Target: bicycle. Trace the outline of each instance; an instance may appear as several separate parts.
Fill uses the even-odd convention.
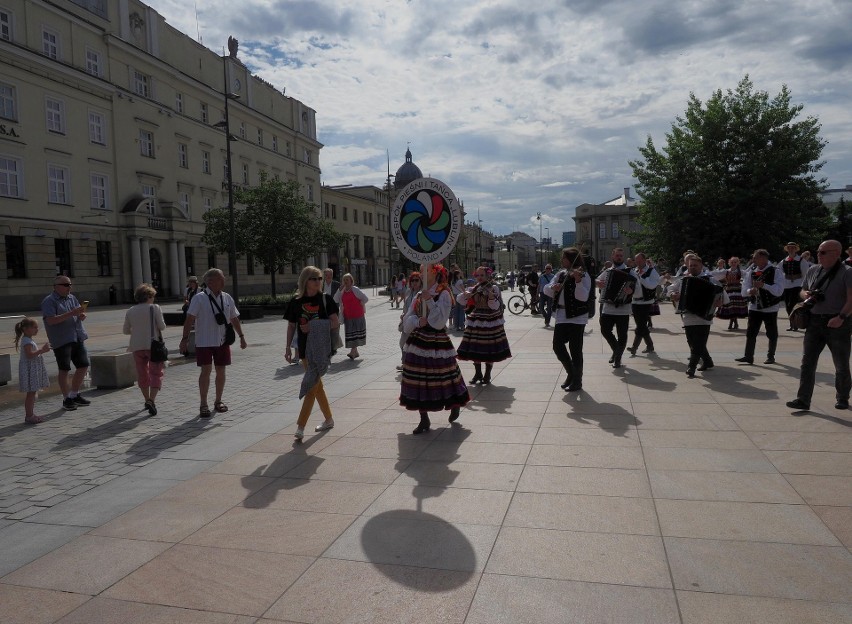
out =
[[[530,304],[527,298],[526,292],[522,292],[519,294],[515,294],[508,299],[506,306],[511,313],[515,315],[520,315],[526,310],[530,309]]]

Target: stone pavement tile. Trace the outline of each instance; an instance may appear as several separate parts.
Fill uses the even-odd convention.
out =
[[[274,481],[245,500],[241,506],[257,509],[267,508],[327,513],[360,514],[388,487],[383,484],[377,484],[282,478]]]
[[[677,590],[677,596],[684,624],[729,624],[733,622],[747,622],[751,624],[835,624],[852,621],[852,605],[846,604],[783,599],[695,592]]]
[[[545,404],[541,404],[541,412],[536,414],[501,413],[485,411],[481,405],[470,403],[462,409],[459,422],[471,429],[477,429],[484,426],[492,426],[508,428],[538,428],[542,420]]]
[[[852,507],[826,506],[813,506],[812,508],[826,525],[843,544],[848,548],[852,549]]]
[[[378,411],[390,408],[398,404],[398,394],[394,397],[389,395],[376,397],[367,393],[361,396],[348,395],[344,397],[332,401],[331,405],[333,412],[338,411],[345,411],[351,408],[362,409],[372,409]]]
[[[271,508],[261,509],[242,507],[235,507],[184,539],[183,544],[202,546],[221,547],[296,555],[319,556],[333,543],[357,516],[352,515],[297,511]]]
[[[227,430],[218,431],[202,440],[196,439],[195,443],[169,448],[162,456],[172,459],[217,460],[223,460],[253,444],[265,438],[268,434],[253,432],[231,432]]]
[[[632,415],[630,403],[599,402],[591,400],[581,392],[578,394],[572,393],[563,395],[562,398],[554,398],[554,400],[550,401],[546,409],[545,414],[595,415]]]
[[[512,426],[501,426],[485,424],[475,427],[470,427],[466,419],[468,411],[463,409],[456,425],[442,429],[437,439],[440,442],[459,442],[472,443],[476,442],[493,443],[504,443],[523,444],[532,443],[536,436],[538,429],[534,427]]]
[[[272,482],[272,478],[253,476],[245,476],[225,474],[203,473],[189,480],[181,482],[152,500],[172,501],[190,504],[207,505],[213,507],[218,506],[223,511],[239,504],[249,496]]]
[[[92,530],[88,534],[118,538],[177,543],[223,513],[221,506],[209,506],[171,501],[162,501],[152,500],[143,503],[130,511],[99,527]]]
[[[420,511],[404,510],[395,510],[370,517],[360,516],[328,549],[323,556],[328,558],[384,564],[421,567],[435,570],[480,571],[484,568],[500,527],[494,526],[452,523],[436,515]]]
[[[541,423],[541,428],[598,428],[611,431],[611,435],[621,435],[621,433],[635,428],[640,421],[627,411],[615,411],[609,414],[584,414],[567,411],[562,411],[558,413],[549,413],[545,414]]]
[[[790,483],[808,504],[813,505],[852,506],[852,477],[846,476],[799,475],[788,475],[787,478]]]
[[[477,398],[474,402],[467,404],[466,409],[478,410],[487,413],[514,415],[525,415],[542,416],[547,408],[547,404],[543,402],[537,402],[515,401],[504,399],[492,399],[488,397]]]
[[[264,615],[277,621],[291,620],[309,623],[334,622],[363,622],[373,624],[390,624],[434,622],[460,624],[464,622],[480,576],[467,571],[437,570],[397,565],[383,565],[343,560],[319,559]],[[317,592],[321,588],[333,588],[333,591]]]
[[[410,433],[419,421],[419,416],[412,412],[401,412],[401,419],[392,423],[380,422],[373,420],[361,424],[346,434],[346,437],[396,440],[402,436],[407,436],[413,440],[432,440],[441,434],[444,426],[448,424],[445,414],[449,412],[440,412],[431,414],[430,419],[432,423],[431,430],[415,438]],[[337,425],[332,431],[336,431]]]
[[[716,404],[717,401],[706,392],[702,392],[688,391],[684,392],[679,389],[675,393],[671,389],[656,391],[650,391],[646,389],[630,390],[630,399],[632,403],[649,403],[653,404],[664,403],[672,403],[681,405],[706,404]]]
[[[526,464],[530,465],[569,466],[612,468],[644,469],[644,460],[641,448],[637,447],[559,445],[543,444],[534,444]],[[579,431],[575,428],[571,431]]]
[[[436,440],[419,456],[417,460],[442,462],[446,464],[451,464],[457,461],[476,463],[495,463],[524,464],[529,454],[531,444],[490,443],[470,442],[458,443]]]
[[[639,437],[635,428],[631,426],[625,430],[571,427],[544,427],[539,430],[534,442],[538,445],[571,445],[605,447],[609,446],[626,447],[639,447]]]
[[[6,624],[51,624],[89,600],[89,596],[65,592],[10,585],[0,583],[0,620]]]
[[[9,469],[13,467],[20,466],[30,461],[29,457],[21,457],[4,455],[0,457],[0,472]]]
[[[722,413],[708,414],[694,413],[691,406],[687,409],[679,405],[679,413],[640,413],[637,407],[644,404],[635,404],[634,413],[638,422],[638,426],[642,431],[651,430],[686,431],[738,431],[739,427],[731,417]]]
[[[364,511],[363,516],[374,516],[383,514],[389,517],[396,511],[402,512],[403,517],[408,517],[410,511],[421,510],[428,514],[432,514],[448,522],[453,523],[499,526],[502,522],[512,496],[511,492],[479,489],[445,488],[430,486],[421,486],[391,485]]]
[[[308,459],[310,455],[299,453],[273,453],[239,452],[227,459],[210,467],[207,472],[213,473],[239,475],[250,475],[275,478],[280,477],[290,470]]]
[[[837,432],[825,433],[803,432],[752,432],[748,434],[756,445],[763,450],[823,451],[843,453],[852,453],[852,432],[845,433]]]
[[[839,547],[664,537],[676,590],[697,590],[716,593],[771,597],[830,602],[852,603],[852,594],[849,590],[849,580],[852,576],[852,555],[845,547]]]
[[[429,444],[429,440],[421,440],[410,435],[398,434],[398,439],[379,439],[356,437],[349,436],[341,438],[321,451],[321,456],[339,456],[362,457],[412,459],[418,457]]]
[[[782,474],[837,475],[844,476],[852,476],[852,453],[819,452],[803,451],[765,451],[763,452]]]
[[[394,481],[394,485],[416,486],[415,485],[495,490],[515,491],[524,467],[520,464],[501,464],[454,461],[451,468],[444,462],[414,460],[405,468],[403,473]]]
[[[14,513],[7,513],[6,518],[10,520],[22,520],[30,517],[45,510],[46,506],[32,505]]]
[[[398,460],[381,458],[337,457],[333,456],[325,457],[313,456],[285,474],[288,478],[297,479],[313,479],[367,483],[389,484],[395,480],[408,461],[402,461],[403,466],[398,465]]]
[[[731,417],[743,431],[804,432],[825,432],[848,433],[852,424],[852,419],[845,419],[821,417],[811,412],[804,413],[800,416],[786,415],[782,416],[774,415],[755,415],[747,411],[743,413],[732,413]]]
[[[261,616],[313,562],[313,558],[264,552],[202,547],[178,544],[172,547],[131,574],[103,593],[101,597],[209,611]]]
[[[486,573],[649,587],[670,588],[671,584],[662,540],[656,536],[564,531],[509,527],[504,527],[500,532],[486,569]]]
[[[138,478],[146,478],[178,480],[185,480],[193,477],[211,467],[217,464],[213,461],[195,460],[177,460],[160,458],[134,470],[133,477]]]
[[[680,624],[673,590],[547,579],[484,574],[478,588],[465,624],[563,624],[570,622],[589,624]]]
[[[298,411],[293,411],[289,413],[265,413],[253,415],[246,418],[235,423],[229,430],[233,432],[257,432],[270,434],[275,433],[285,427],[295,423],[298,415]]]
[[[170,547],[170,544],[84,535],[3,577],[3,583],[93,595],[101,592]]]
[[[309,436],[306,442],[299,444],[295,444],[293,434],[295,427],[293,430],[285,433],[274,434],[267,437],[244,449],[245,452],[260,453],[272,453],[283,454],[287,453],[311,455],[316,453],[337,440],[338,436],[311,436],[306,432]]]
[[[756,449],[754,445],[747,435],[740,431],[672,431],[646,430],[642,429],[639,436],[643,448],[689,448],[696,449],[700,448],[707,449]]]
[[[60,620],[57,624],[95,624],[104,623],[139,624],[252,624],[256,621],[254,617],[194,610],[95,597],[69,615]]]
[[[791,504],[803,504],[803,499],[781,474],[773,473],[723,472],[678,470],[652,470],[648,473],[654,497],[667,499],[756,502]]]
[[[634,534],[647,535],[661,535],[655,513],[653,501],[649,499],[606,496],[594,496],[563,494],[548,494],[519,492],[514,495],[504,522],[504,526],[589,532]]]
[[[693,501],[656,499],[657,512],[663,536],[728,540],[743,540],[755,542],[771,542],[833,546],[840,546],[839,542],[813,510],[806,505],[792,505],[744,502]]]
[[[645,448],[645,461],[650,470],[689,470],[719,472],[723,471],[738,472],[759,472],[772,473],[777,472],[775,468],[762,452],[756,449],[717,449],[664,447],[666,448]]]
[[[651,494],[650,488],[645,470],[573,467],[529,466],[525,467],[517,489],[520,492],[557,493],[650,498]]]

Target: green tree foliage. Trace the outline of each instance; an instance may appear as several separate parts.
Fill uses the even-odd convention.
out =
[[[642,158],[629,162],[638,181],[636,188],[641,199],[639,220],[643,230],[634,237],[638,244],[658,257],[674,261],[688,248],[697,250],[705,259],[734,254],[748,255],[756,248],[766,248],[778,254],[788,240],[798,241],[803,248],[816,245],[829,228],[830,221],[819,192],[826,187],[825,180],[815,177],[825,163],[819,161],[825,143],[819,136],[820,125],[815,118],[798,119],[803,107],[791,104],[791,96],[786,86],[772,100],[766,92],[754,91],[752,83],[746,75],[732,92],[717,90],[705,105],[691,93],[685,114],[676,118],[660,152],[650,137],[639,151]]]
[[[235,207],[234,215],[236,247],[238,255],[250,255],[260,261],[269,273],[272,296],[276,294],[275,276],[278,270],[289,266],[294,262],[304,262],[307,257],[317,255],[320,250],[342,247],[348,239],[348,235],[337,232],[331,224],[317,215],[313,204],[309,203],[300,193],[299,183],[292,181],[285,182],[271,177],[262,170],[260,184],[253,188],[234,188]],[[228,252],[230,243],[230,231],[229,212],[227,206],[208,211],[204,216],[206,227],[203,242],[220,252]]]
[[[831,229],[830,238],[840,241],[844,248],[852,246],[852,211],[842,196],[833,212],[834,223]]]

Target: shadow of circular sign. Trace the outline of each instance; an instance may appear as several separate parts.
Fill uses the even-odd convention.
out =
[[[369,561],[374,564],[381,573],[398,583],[421,591],[444,592],[457,588],[467,582],[476,569],[476,555],[470,542],[456,527],[435,515],[411,510],[392,510],[370,518],[364,526],[361,533],[362,548]],[[415,568],[427,568],[422,571]]]

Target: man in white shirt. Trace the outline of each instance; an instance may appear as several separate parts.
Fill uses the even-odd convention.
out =
[[[635,255],[635,267],[630,271],[636,280],[637,286],[634,292],[631,308],[635,324],[635,335],[632,347],[628,348],[631,354],[635,355],[640,344],[644,339],[646,346],[643,353],[654,353],[654,347],[649,328],[651,308],[656,298],[656,289],[660,282],[660,276],[653,265],[642,252]]]
[[[742,296],[749,299],[748,324],[744,356],[735,360],[739,362],[753,364],[756,342],[761,325],[765,326],[768,343],[767,359],[764,364],[774,364],[778,337],[777,318],[781,302],[784,301],[784,281],[780,271],[770,264],[768,250],[758,249],[753,254],[754,264],[752,268],[744,273],[741,290]]]
[[[799,253],[799,246],[794,242],[788,242],[784,249],[788,253],[779,266],[783,275],[783,294],[786,311],[789,316],[794,306],[801,301],[799,295],[801,291],[803,281],[803,277],[812,264],[806,260],[802,259]],[[790,325],[786,331],[799,331]]]

